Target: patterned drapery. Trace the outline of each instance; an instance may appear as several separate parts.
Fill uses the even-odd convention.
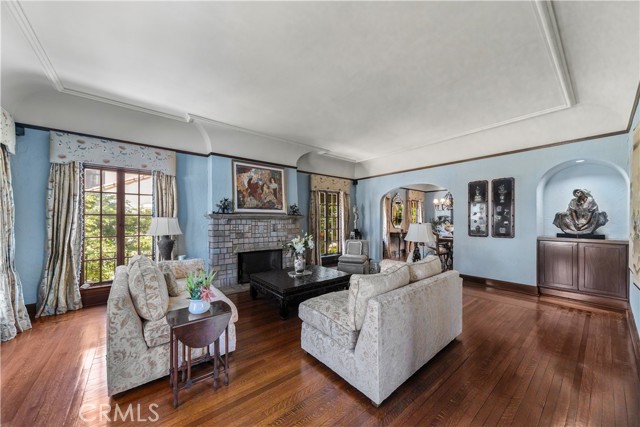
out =
[[[14,230],[15,216],[8,147],[0,143],[0,204],[2,208],[0,212],[0,333],[1,341],[6,341],[15,337],[17,333],[31,328],[31,323],[24,303],[21,280],[15,268],[15,234]]]
[[[85,164],[91,164],[126,168],[150,171],[160,171],[169,175],[176,175],[176,153],[173,151],[103,139],[52,131],[50,135],[50,163],[81,162]]]
[[[389,245],[390,245],[390,227],[391,205],[391,197],[387,196],[383,200],[383,221],[382,219],[383,227],[383,231],[382,235],[383,243],[383,258],[390,258],[391,256]]]
[[[311,251],[311,264],[321,266],[322,264],[319,240],[319,222],[320,218],[319,201],[319,196],[318,191],[311,191],[310,197],[308,233],[314,237],[314,247]]]
[[[82,193],[81,189],[82,163],[72,162],[63,164],[59,163],[52,163],[50,167],[49,184],[47,198],[47,258],[44,277],[39,290],[38,301],[37,317],[64,313],[68,310],[76,310],[82,308],[81,298],[79,288],[83,229],[82,225],[83,213]]]
[[[153,186],[153,195],[154,217],[177,217],[178,213],[177,185],[175,176],[168,175],[159,171],[154,171],[152,176]],[[172,251],[172,259],[174,258],[178,250],[177,245],[175,245]],[[156,254],[160,253],[156,246]],[[175,236],[171,236],[173,239]]]
[[[1,123],[0,132],[0,144],[5,145],[9,153],[15,154],[16,137],[15,130],[15,124],[14,120],[10,114],[3,108],[1,109],[0,118]]]

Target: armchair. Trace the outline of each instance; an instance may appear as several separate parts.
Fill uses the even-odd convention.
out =
[[[338,270],[341,271],[354,274],[369,274],[369,242],[366,240],[346,240],[345,242],[343,255],[338,258]]]

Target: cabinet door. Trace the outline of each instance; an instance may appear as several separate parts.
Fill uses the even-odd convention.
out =
[[[538,286],[557,288],[567,290],[578,290],[578,248],[577,243],[567,242],[538,241]]]
[[[627,299],[627,291],[628,287],[627,282],[627,245],[621,245],[601,244],[595,243],[579,243],[579,290],[585,292],[605,296],[609,296]]]

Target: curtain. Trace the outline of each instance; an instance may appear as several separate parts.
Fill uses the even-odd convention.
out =
[[[24,303],[21,280],[15,268],[15,234],[14,229],[15,215],[8,148],[0,143],[0,204],[2,208],[0,215],[0,323],[1,342],[14,338],[16,334],[31,328],[31,323]]]
[[[319,240],[319,221],[320,217],[319,204],[319,198],[318,191],[311,191],[310,195],[309,218],[308,231],[314,238],[314,247],[311,251],[311,264],[318,265],[322,265]]]
[[[82,308],[81,298],[79,288],[83,230],[82,175],[82,163],[72,162],[67,164],[51,163],[50,170],[47,203],[47,253],[44,277],[39,290],[38,301],[38,307],[36,317],[64,313],[70,310],[76,310]]]
[[[350,199],[349,194],[344,192],[340,192],[340,212],[339,212],[341,224],[340,231],[340,235],[342,251],[344,254],[346,250],[345,241],[349,238],[349,234],[350,224],[349,222],[350,218]]]
[[[175,176],[169,175],[159,171],[153,171],[153,196],[154,216],[159,217],[177,217],[178,213],[177,184]],[[172,259],[174,259],[177,251],[178,251],[177,245],[174,245],[172,252]],[[156,247],[155,253],[159,254],[158,248]],[[175,236],[171,236],[172,240]]]
[[[383,227],[382,237],[383,241],[383,258],[390,258],[391,256],[389,245],[390,245],[390,227],[389,227],[391,211],[391,198],[388,196],[386,196],[383,201],[383,221],[382,219]]]

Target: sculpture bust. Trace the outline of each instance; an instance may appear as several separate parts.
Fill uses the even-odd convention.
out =
[[[608,217],[606,212],[600,212],[597,203],[588,190],[584,189],[575,189],[573,192],[574,197],[570,202],[566,211],[556,213],[553,224],[567,234],[581,235],[592,234],[600,227],[605,225],[608,221]]]

